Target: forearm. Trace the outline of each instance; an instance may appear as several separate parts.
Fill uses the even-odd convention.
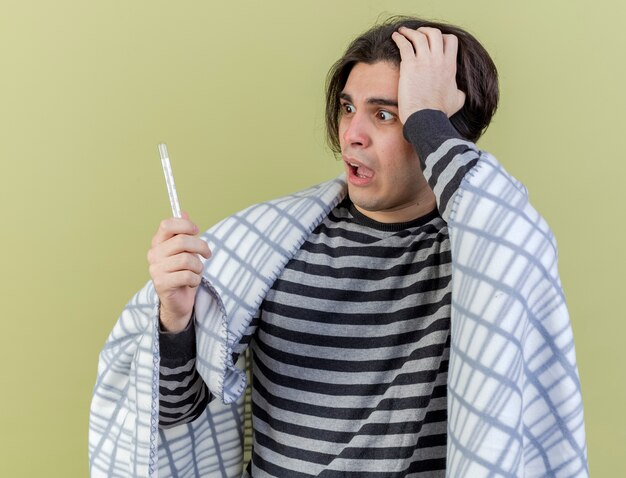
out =
[[[425,177],[436,196],[437,205],[441,215],[447,221],[449,217],[452,200],[459,188],[463,179],[478,161],[480,153],[475,144],[462,138],[451,123],[445,113],[435,110],[421,110],[412,114],[405,123],[403,131],[405,137],[415,149],[420,159],[421,166]]]
[[[161,428],[168,428],[195,420],[205,409],[211,398],[211,394],[195,367],[196,355],[194,320],[192,316],[186,329],[178,333],[169,333],[160,329],[159,342],[161,355],[159,385],[159,424]]]

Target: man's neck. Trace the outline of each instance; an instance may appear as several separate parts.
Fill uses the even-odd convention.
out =
[[[433,211],[436,207],[436,202],[434,194],[419,198],[414,202],[391,209],[376,211],[370,211],[354,204],[355,208],[364,215],[375,221],[388,224],[409,222],[419,218]]]

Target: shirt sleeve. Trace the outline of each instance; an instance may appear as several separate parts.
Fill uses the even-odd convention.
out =
[[[200,416],[212,398],[208,389],[195,367],[196,357],[195,319],[193,315],[186,329],[178,333],[167,332],[160,328],[159,333],[159,342],[161,358],[160,364],[159,399],[159,427],[168,428],[193,421]]]
[[[443,219],[447,222],[450,215],[450,207],[463,179],[476,164],[480,156],[480,152],[475,144],[461,137],[447,117],[442,111],[426,109],[415,112],[407,120],[404,126],[403,131],[405,137],[415,149],[419,157],[424,175],[436,196],[437,206]]]

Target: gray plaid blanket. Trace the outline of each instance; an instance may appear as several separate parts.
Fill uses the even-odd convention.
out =
[[[448,428],[447,477],[583,477],[588,476],[583,410],[571,328],[557,268],[557,248],[549,227],[528,202],[526,190],[490,155],[482,152],[477,165],[468,173],[448,208],[453,264],[450,365],[448,375]],[[89,441],[91,477],[238,477],[242,476],[243,395],[246,385],[245,373],[232,361],[233,352],[244,352],[240,340],[271,285],[314,228],[346,194],[345,181],[340,177],[296,194],[253,206],[224,220],[203,234],[215,255],[207,262],[196,300],[198,370],[215,398],[201,417],[194,422],[165,430],[158,430],[159,383],[158,298],[150,281],[127,304],[100,354],[98,375],[91,406]]]

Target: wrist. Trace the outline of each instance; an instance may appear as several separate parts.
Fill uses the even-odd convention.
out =
[[[415,104],[411,105],[402,112],[401,117],[402,124],[406,124],[406,123],[411,116],[417,113],[428,110],[441,112],[447,115],[444,110],[441,106],[436,104],[420,103]]]
[[[410,115],[403,127],[403,133],[406,140],[415,148],[423,168],[425,168],[425,162],[427,157],[436,150],[447,140],[452,138],[463,139],[459,133],[454,127],[445,113],[439,110],[426,109],[415,112]]]
[[[185,329],[176,333],[159,331],[159,344],[161,359],[161,365],[171,369],[188,365],[189,361],[196,357],[196,339],[194,317],[192,313],[192,317]]]
[[[160,304],[159,309],[159,321],[161,332],[178,333],[186,329],[193,314],[193,310],[188,313],[181,316],[181,315],[172,314]]]

